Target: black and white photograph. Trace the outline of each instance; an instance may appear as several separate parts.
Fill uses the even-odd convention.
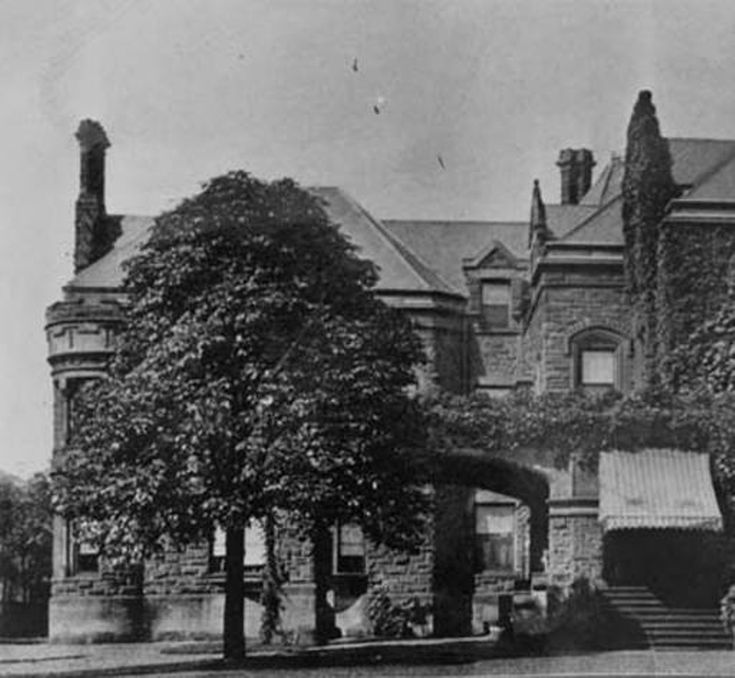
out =
[[[0,676],[108,676],[237,677],[735,675],[735,2],[720,0],[0,0],[0,482]]]

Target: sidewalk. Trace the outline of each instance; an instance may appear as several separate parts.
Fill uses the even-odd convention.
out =
[[[0,676],[7,678],[18,676],[53,676],[57,678],[70,678],[74,676],[119,676],[180,671],[215,670],[227,666],[222,659],[220,642],[180,642],[130,643],[71,645],[60,644],[0,642]],[[409,663],[428,664],[462,663],[500,656],[494,644],[485,639],[472,638],[460,639],[455,638],[339,643],[321,647],[299,648],[272,648],[255,647],[247,651],[246,666],[252,668],[296,668],[384,663],[403,664]]]
[[[203,648],[203,653],[179,655],[166,653],[176,649],[177,643],[131,643],[74,645],[37,643],[30,644],[0,643],[0,676],[10,678],[14,676],[92,676],[139,675],[161,671],[208,669],[221,666],[220,658]]]

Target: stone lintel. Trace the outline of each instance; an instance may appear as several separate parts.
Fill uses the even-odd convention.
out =
[[[549,512],[549,517],[597,516],[599,511],[599,499],[595,497],[573,497],[571,498],[557,498],[548,500]]]

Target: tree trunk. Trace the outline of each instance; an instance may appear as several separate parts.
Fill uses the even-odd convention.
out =
[[[280,632],[280,615],[282,592],[281,574],[276,552],[275,523],[273,516],[269,514],[264,521],[264,532],[266,552],[266,560],[263,575],[263,591],[261,601],[263,608],[263,613],[261,629],[261,638],[263,643],[267,645],[272,643],[276,634]]]
[[[334,611],[327,601],[327,594],[331,570],[331,546],[332,542],[329,529],[322,526],[317,526],[312,535],[313,545],[313,558],[315,593],[315,621],[316,643],[323,644],[337,635]]]
[[[225,568],[226,573],[225,586],[224,631],[223,635],[224,645],[224,658],[231,660],[242,660],[245,654],[244,617],[244,528],[242,524],[228,526],[226,533]]]

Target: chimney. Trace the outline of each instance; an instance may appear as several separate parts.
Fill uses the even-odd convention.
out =
[[[587,149],[574,149],[568,148],[560,151],[557,163],[561,173],[561,204],[577,204],[590,188],[592,181],[592,170],[595,164],[592,152]]]
[[[75,274],[90,265],[99,256],[100,242],[106,216],[105,199],[105,153],[110,144],[103,128],[98,122],[87,119],[81,122],[75,135],[80,145],[80,191],[76,203],[75,229],[74,268]]]

